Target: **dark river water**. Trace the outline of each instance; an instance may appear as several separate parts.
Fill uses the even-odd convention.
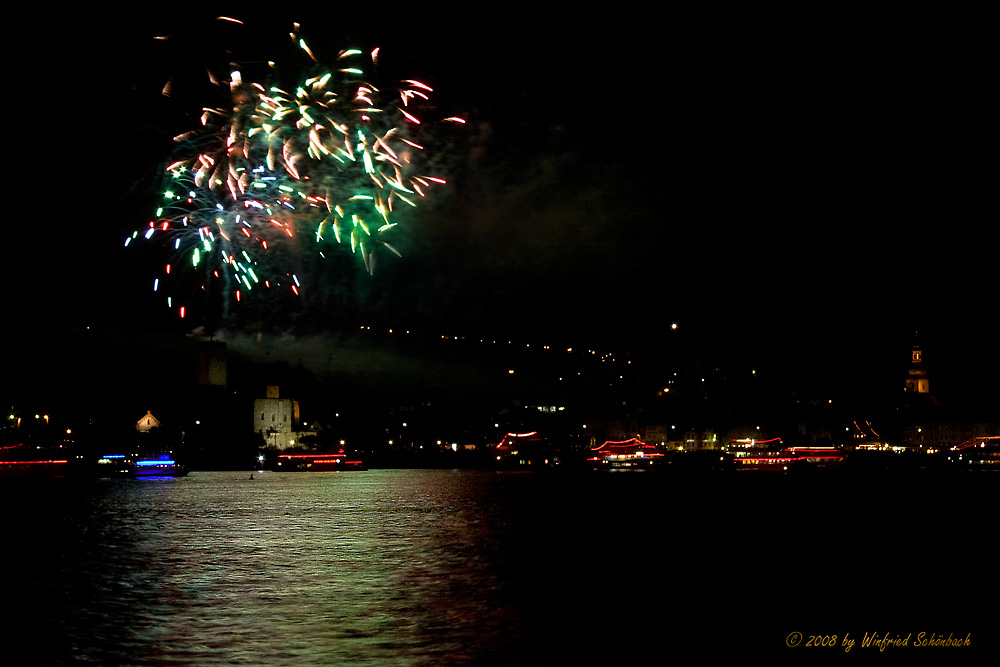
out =
[[[845,637],[858,640],[851,654],[928,656],[952,663],[997,647],[996,490],[1000,476],[984,474],[939,478],[854,479],[834,476],[805,479],[751,473],[689,477],[644,473],[604,474],[446,470],[374,470],[332,474],[195,472],[184,478],[136,480],[0,480],[3,509],[3,664],[184,665],[473,665],[662,664],[685,655],[710,663],[716,658],[784,657],[799,660],[842,652]],[[972,648],[915,647],[919,633],[974,639]],[[861,648],[862,635],[913,635],[905,647]],[[837,646],[788,646],[790,633],[837,638]]]

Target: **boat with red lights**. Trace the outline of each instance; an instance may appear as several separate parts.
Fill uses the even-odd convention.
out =
[[[661,465],[664,461],[664,454],[654,445],[647,444],[633,437],[627,440],[615,441],[607,441],[600,446],[592,449],[586,461],[596,470],[647,470]]]
[[[1000,470],[1000,435],[996,436],[978,436],[950,448],[946,451],[947,461],[952,468],[961,469],[996,470]]]
[[[545,468],[558,466],[562,463],[558,450],[548,438],[537,431],[519,433],[510,432],[505,434],[502,440],[493,448],[492,453],[495,458],[493,464],[500,468],[509,469],[534,468]]]
[[[63,477],[71,472],[71,464],[65,452],[59,448],[58,450],[31,448],[22,444],[0,447],[0,476],[7,477]]]
[[[277,470],[287,472],[329,472],[352,471],[362,471],[367,469],[362,460],[349,457],[343,449],[337,452],[323,453],[280,454],[277,458]]]
[[[820,469],[838,467],[845,462],[845,454],[842,450],[832,447],[788,447],[778,451],[746,452],[737,452],[733,458],[733,463],[736,470],[755,470],[784,472],[789,470]]]

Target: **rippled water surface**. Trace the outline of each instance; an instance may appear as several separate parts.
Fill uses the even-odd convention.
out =
[[[697,645],[704,656],[717,646],[779,644],[790,628],[813,622],[816,632],[886,627],[925,620],[930,630],[963,630],[968,619],[941,609],[965,605],[969,592],[940,588],[950,575],[948,539],[966,554],[985,547],[989,522],[968,513],[901,508],[898,503],[947,495],[925,489],[799,484],[776,480],[672,480],[651,475],[556,475],[476,471],[376,470],[329,474],[196,472],[182,479],[6,481],[0,491],[6,513],[4,559],[6,608],[16,610],[16,621],[5,624],[5,645],[32,658],[22,664],[251,665],[545,665],[601,655],[618,656],[620,664],[638,664]],[[992,488],[979,481],[969,493],[978,503],[991,497]]]

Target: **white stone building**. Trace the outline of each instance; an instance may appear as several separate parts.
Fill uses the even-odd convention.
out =
[[[254,400],[254,432],[262,436],[265,440],[267,446],[280,450],[288,449],[299,445],[301,437],[316,434],[312,431],[300,431],[300,414],[298,402],[290,398],[280,398],[278,386],[268,386],[265,397]]]

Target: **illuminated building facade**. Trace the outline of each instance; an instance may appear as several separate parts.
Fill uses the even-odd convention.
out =
[[[923,394],[929,394],[929,381],[926,370],[923,364],[923,353],[919,345],[914,344],[911,354],[911,366],[909,370],[905,385],[905,391]]]
[[[147,411],[146,415],[144,416],[137,422],[136,427],[137,431],[141,433],[148,433],[151,429],[160,427],[160,422],[152,415],[150,411]]]
[[[254,400],[254,432],[260,435],[265,439],[267,446],[279,449],[287,449],[296,445],[300,434],[298,428],[300,412],[298,402],[289,398],[279,398],[279,386],[267,386],[266,397]]]

